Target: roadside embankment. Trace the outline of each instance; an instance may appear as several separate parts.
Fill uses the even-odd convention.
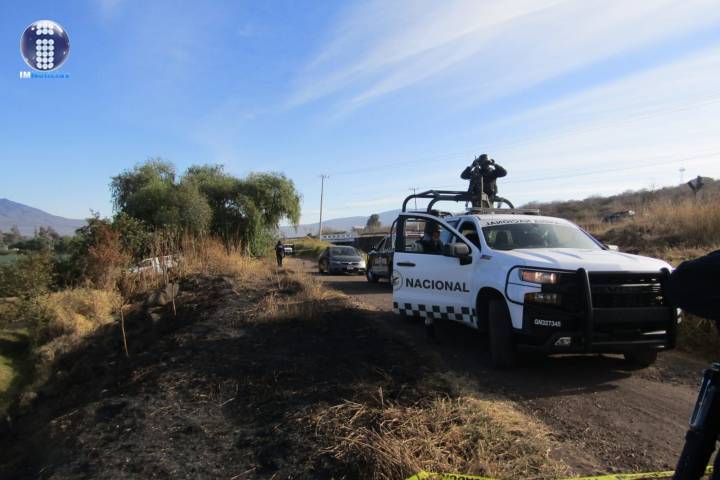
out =
[[[5,478],[35,478],[41,471],[48,479],[137,477],[176,478],[403,478],[421,470],[446,470],[513,478],[552,478],[568,470],[550,455],[554,440],[544,427],[505,400],[483,394],[465,377],[449,374],[435,357],[381,323],[345,297],[303,273],[270,266],[266,261],[226,258],[183,278],[174,303],[128,309],[125,322],[129,357],[125,355],[118,321],[102,325],[54,362],[51,377],[36,389],[35,396],[13,406],[0,438],[0,477]]]

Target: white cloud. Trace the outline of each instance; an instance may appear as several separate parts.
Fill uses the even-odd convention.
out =
[[[720,19],[720,11],[715,0],[656,0],[651,2],[610,0],[519,0],[512,2],[500,0],[458,0],[442,2],[409,0],[392,2],[377,0],[349,8],[339,20],[325,47],[309,65],[299,81],[290,104],[297,105],[337,94],[339,109],[352,109],[387,94],[437,80],[436,89],[462,92],[463,101],[487,99],[517,91],[573,70],[640,47],[653,42],[717,23]]]

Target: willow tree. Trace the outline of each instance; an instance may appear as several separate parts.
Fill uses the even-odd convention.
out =
[[[299,221],[300,213],[300,196],[296,190],[293,182],[284,175],[277,173],[253,173],[243,180],[225,172],[222,166],[216,165],[191,166],[183,176],[182,183],[192,184],[205,196],[212,211],[211,231],[222,238],[227,248],[239,248],[246,252],[260,253],[263,247],[261,240],[276,230],[280,222],[285,219],[296,225]]]

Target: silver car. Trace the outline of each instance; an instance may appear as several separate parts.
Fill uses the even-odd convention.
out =
[[[325,249],[318,259],[318,269],[319,273],[349,273],[364,274],[366,269],[366,262],[358,250],[350,246],[330,246]]]

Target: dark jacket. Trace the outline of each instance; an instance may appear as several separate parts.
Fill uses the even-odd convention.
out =
[[[696,259],[683,262],[674,270],[665,286],[665,293],[669,301],[674,305],[694,315],[716,321],[720,328],[720,289],[717,284],[720,277],[720,249],[702,257]]]
[[[284,257],[285,253],[284,245],[280,244],[277,244],[275,248],[276,256],[279,257]]]
[[[492,197],[496,195],[498,190],[496,182],[497,178],[505,177],[507,175],[507,171],[501,166],[497,164],[494,164],[494,169],[481,176],[481,169],[472,165],[467,167],[461,174],[461,179],[470,180],[469,192],[477,195],[481,193],[485,193],[489,196]]]

